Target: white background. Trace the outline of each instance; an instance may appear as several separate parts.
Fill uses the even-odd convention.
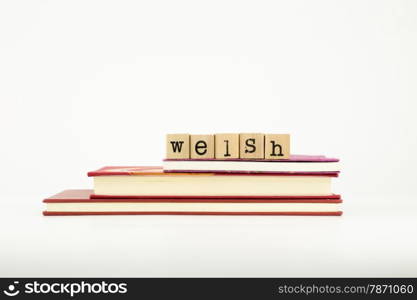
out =
[[[1,1],[0,9],[0,276],[417,276],[416,132],[417,66],[417,1],[228,1]],[[105,165],[159,165],[164,155],[164,135],[177,132],[204,133],[229,132],[292,133],[292,152],[299,154],[323,154],[341,158],[344,170],[335,182],[335,192],[341,193],[345,202],[343,217],[202,217],[166,216],[88,217],[42,217],[42,199],[67,188],[90,188],[92,183],[85,173]]]

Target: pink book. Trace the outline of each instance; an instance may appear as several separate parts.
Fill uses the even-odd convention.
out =
[[[322,155],[291,155],[290,159],[276,160],[262,160],[232,159],[223,160],[215,159],[165,159],[163,162],[163,168],[164,172],[204,172],[227,173],[254,173],[299,174],[337,174],[340,170],[339,159],[335,158],[329,158]]]

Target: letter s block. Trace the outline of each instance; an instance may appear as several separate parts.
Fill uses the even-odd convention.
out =
[[[190,157],[190,135],[188,134],[167,134],[166,139],[166,158],[169,159],[189,159]]]
[[[214,135],[191,135],[191,142],[190,151],[191,155],[190,155],[192,159],[213,159],[214,157]]]
[[[265,159],[273,160],[286,159],[290,159],[290,134],[265,134]]]
[[[264,159],[264,134],[256,133],[243,133],[241,134],[240,135],[240,158],[243,159]]]

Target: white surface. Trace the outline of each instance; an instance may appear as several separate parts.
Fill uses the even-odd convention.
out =
[[[0,276],[129,276],[417,276],[415,171],[417,167],[417,101],[417,1],[226,1],[0,1],[0,215]],[[153,217],[45,218],[40,216],[43,198],[67,188],[88,188],[93,184],[86,176],[87,171],[106,165],[158,165],[164,155],[164,134],[177,132],[204,133],[227,132],[292,133],[292,152],[297,154],[323,154],[342,158],[342,172],[334,190],[345,198],[345,216],[341,218]]]
[[[35,198],[31,199],[33,204],[23,208],[16,204],[27,199],[10,199],[12,204],[8,207],[1,206],[2,215],[0,222],[2,244],[0,251],[2,259],[1,276],[217,276],[417,276],[417,270],[417,206],[394,208],[384,203],[383,199],[374,199],[382,203],[380,207],[354,207],[353,202],[364,203],[371,199],[357,197],[356,199],[347,199],[344,217],[271,217],[147,216],[77,217],[42,217],[40,213],[41,207]],[[397,203],[403,203],[408,199],[396,198]]]

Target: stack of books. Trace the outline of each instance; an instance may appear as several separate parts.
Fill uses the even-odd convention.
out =
[[[87,174],[94,179],[94,190],[67,190],[44,200],[46,207],[44,214],[49,216],[58,215],[285,215],[338,216],[342,214],[340,206],[342,202],[340,195],[332,193],[331,185],[333,178],[339,177],[339,160],[322,156],[293,155],[284,160],[246,159],[164,159],[162,167],[139,166],[135,167],[105,167]]]

